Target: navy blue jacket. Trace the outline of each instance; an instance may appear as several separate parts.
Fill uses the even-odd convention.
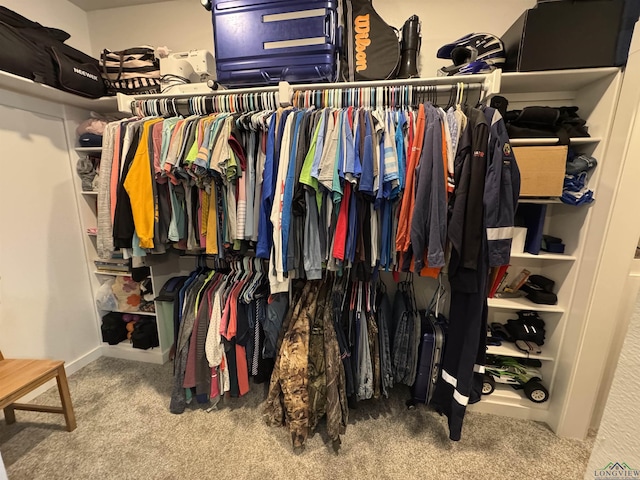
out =
[[[505,265],[509,263],[511,246],[513,235],[514,218],[520,190],[520,173],[509,140],[504,122],[499,112],[492,107],[485,107],[484,112],[487,122],[490,126],[486,175],[483,201],[485,210],[485,224],[490,267]]]

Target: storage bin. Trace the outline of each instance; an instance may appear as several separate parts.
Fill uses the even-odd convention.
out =
[[[521,176],[521,182],[520,197],[558,197],[562,195],[568,146],[528,146],[526,147],[513,147],[513,151]]]
[[[505,71],[526,71],[617,66],[626,64],[634,26],[640,13],[640,3],[636,0],[592,0],[588,1],[560,1],[538,4],[536,8],[529,9],[512,25],[502,37],[506,52]]]
[[[217,81],[224,85],[267,85],[276,84],[281,80],[291,82],[322,82],[335,81],[337,77],[337,46],[340,40],[336,0],[293,1],[289,0],[214,0],[212,8]]]

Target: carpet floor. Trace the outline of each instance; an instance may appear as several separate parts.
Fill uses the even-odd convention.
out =
[[[293,453],[286,429],[266,426],[261,418],[261,406],[266,395],[264,386],[256,386],[242,399],[225,399],[219,410],[208,413],[199,407],[190,407],[181,415],[172,415],[168,410],[172,379],[171,364],[161,366],[102,357],[68,378],[79,427],[72,433],[65,432],[62,416],[16,411],[17,423],[9,426],[0,423],[0,447],[10,480],[63,479],[175,479],[183,478],[217,479],[444,479],[504,480],[525,479],[583,479],[594,437],[583,442],[558,438],[544,424],[470,412],[466,417],[461,442],[449,442],[446,419],[425,408],[409,410],[403,405],[409,391],[396,388],[389,399],[364,402],[350,412],[349,424],[338,455],[326,442],[326,431],[322,423],[308,440],[305,451],[297,455]],[[54,387],[36,400],[41,403],[57,404],[57,391]]]

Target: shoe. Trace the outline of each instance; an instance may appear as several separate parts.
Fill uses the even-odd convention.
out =
[[[582,154],[581,154],[566,163],[566,175],[577,175],[583,172],[586,172],[596,167],[597,165],[597,161],[595,158]]]

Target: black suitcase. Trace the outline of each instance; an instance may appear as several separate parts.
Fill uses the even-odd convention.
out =
[[[445,341],[446,325],[442,317],[436,318],[432,312],[421,312],[422,336],[419,352],[419,357],[418,370],[414,384],[412,388],[412,398],[408,403],[409,407],[413,406],[418,403],[429,404],[438,378],[440,374],[441,364]]]

